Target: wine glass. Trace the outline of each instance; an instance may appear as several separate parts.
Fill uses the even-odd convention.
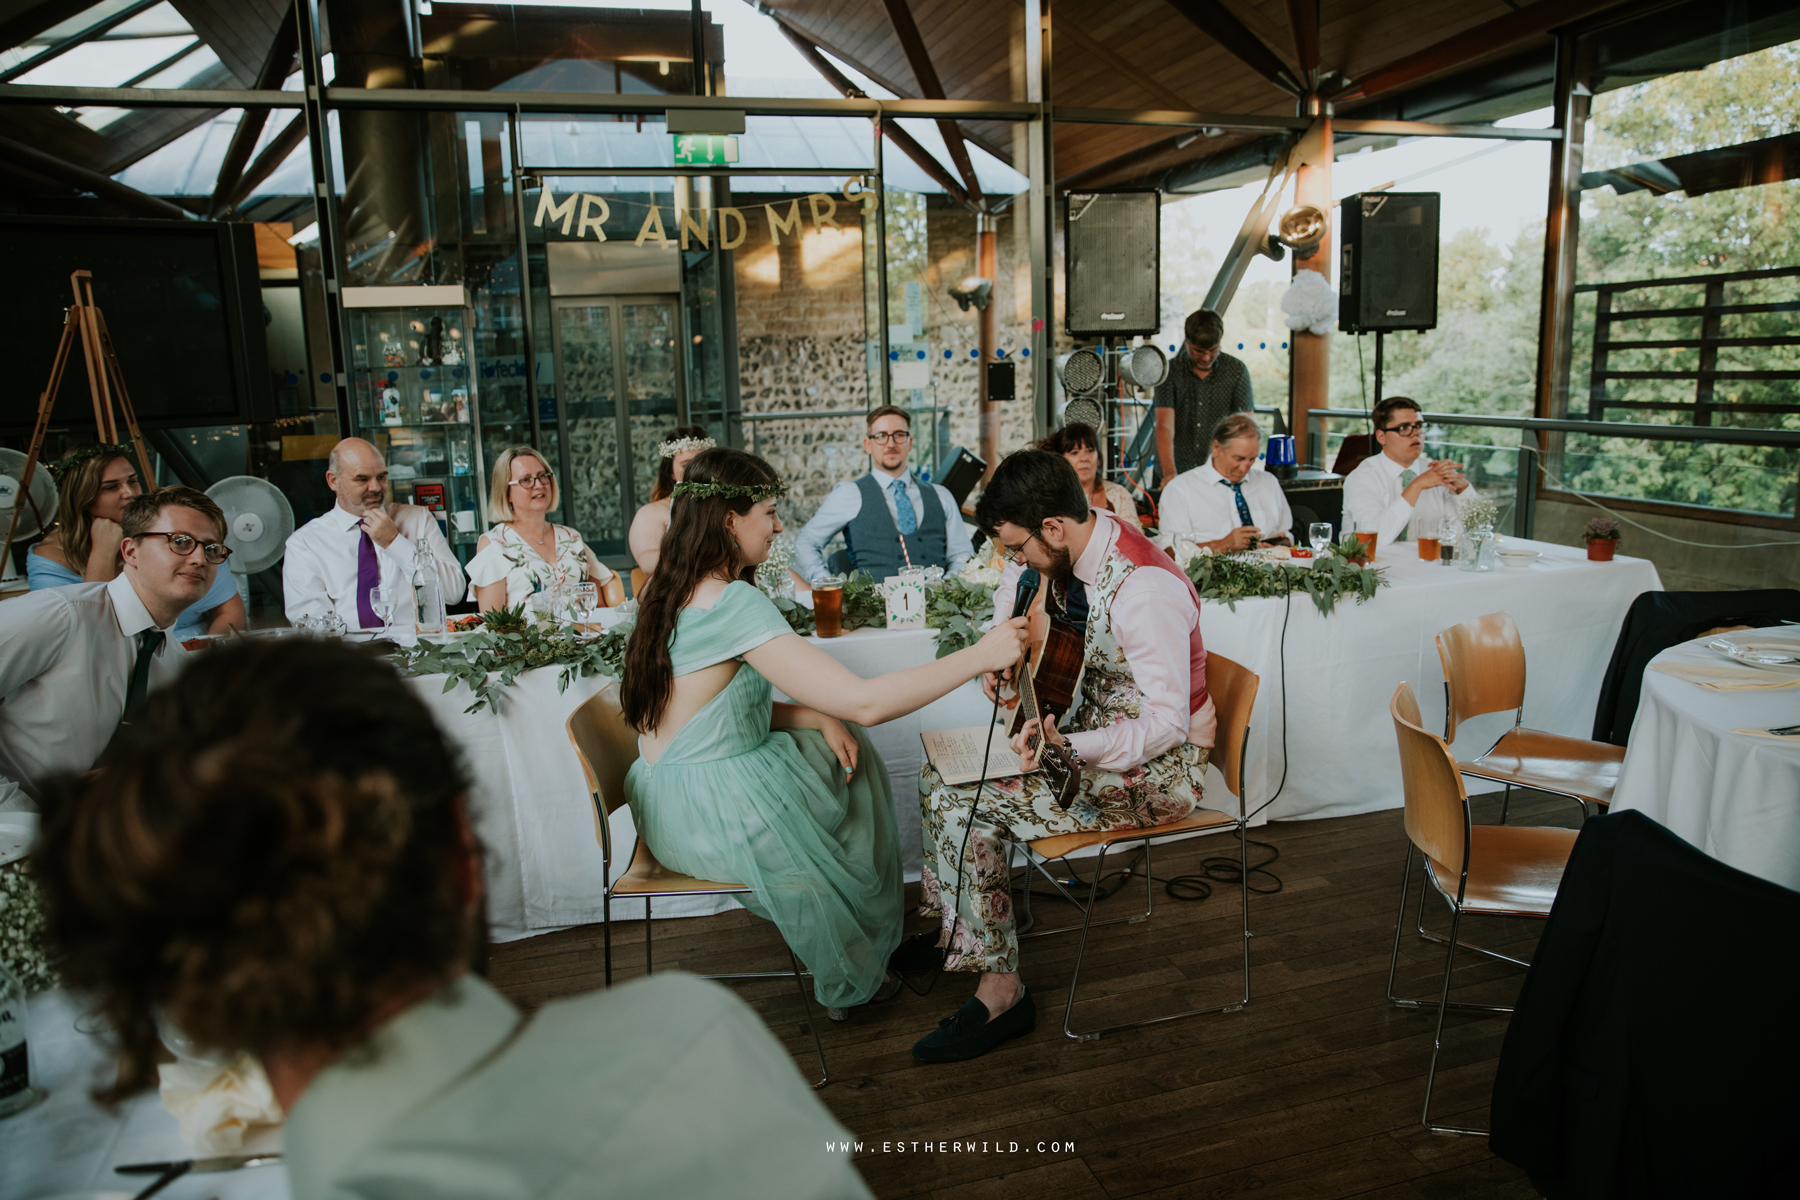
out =
[[[382,620],[381,636],[385,638],[388,634],[397,604],[397,598],[394,587],[379,585],[369,590],[370,609]]]
[[[1316,522],[1310,524],[1308,530],[1309,543],[1315,555],[1321,555],[1332,543],[1332,536],[1333,528],[1330,522]]]

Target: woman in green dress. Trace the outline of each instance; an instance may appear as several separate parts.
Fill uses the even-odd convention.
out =
[[[719,447],[695,457],[677,488],[657,570],[644,590],[624,666],[621,700],[625,717],[639,732],[640,757],[627,776],[628,799],[638,831],[664,866],[698,877],[743,883],[752,890],[744,906],[773,922],[814,976],[817,999],[840,1021],[848,1007],[894,994],[899,980],[886,974],[887,959],[902,939],[903,887],[893,803],[886,772],[864,728],[910,713],[982,674],[1016,664],[1026,638],[1024,618],[999,624],[977,644],[928,664],[865,681],[791,630],[775,605],[749,581],[783,528],[775,504],[787,487],[761,458]],[[800,703],[773,704],[772,683]]]

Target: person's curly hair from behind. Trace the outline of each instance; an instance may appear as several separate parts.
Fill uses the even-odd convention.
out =
[[[171,686],[154,695],[99,773],[62,780],[47,790],[34,868],[46,895],[48,932],[67,984],[96,997],[122,1051],[118,1082],[99,1096],[112,1102],[154,1085],[159,1013],[204,1047],[257,1054],[303,1044],[345,1049],[363,1039],[392,1007],[392,999],[460,975],[476,950],[479,926],[472,839],[462,809],[468,783],[459,755],[393,669],[342,643],[285,639],[246,641],[201,655]]]

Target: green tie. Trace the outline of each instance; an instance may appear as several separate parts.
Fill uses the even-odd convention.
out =
[[[141,713],[148,688],[148,679],[151,663],[164,644],[165,636],[163,630],[153,628],[139,633],[139,647],[130,678],[124,711],[101,759],[109,757],[121,734]]]
[[[1400,475],[1400,480],[1403,490],[1411,484],[1417,477],[1417,473],[1410,468],[1404,468]],[[1407,539],[1410,521],[1407,526],[1403,526],[1396,540],[1403,541]]]

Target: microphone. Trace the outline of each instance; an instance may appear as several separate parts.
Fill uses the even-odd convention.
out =
[[[1019,575],[1012,617],[1016,618],[1024,615],[1035,598],[1041,583],[1040,573],[1035,569],[1027,568]]]

